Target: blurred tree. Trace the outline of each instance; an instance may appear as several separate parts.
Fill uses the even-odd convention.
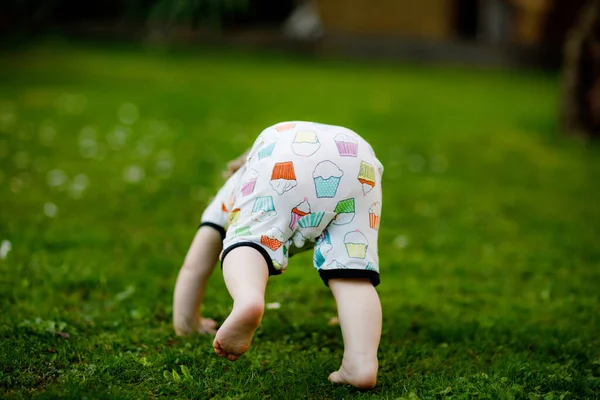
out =
[[[583,10],[578,22],[571,31],[566,42],[564,64],[563,83],[562,120],[564,129],[569,133],[600,138],[600,0],[591,0]]]
[[[89,0],[85,2],[78,0],[0,0],[0,32],[13,31],[19,31],[25,33],[34,33],[44,31],[53,27],[93,22],[98,23],[116,22],[135,25],[146,24],[153,28],[167,29],[174,26],[184,26],[192,28],[196,28],[201,25],[217,28],[221,26],[225,18],[230,14],[247,9],[251,0]]]
[[[157,0],[153,2],[148,15],[148,22],[150,26],[167,29],[173,26],[187,26],[193,28],[197,28],[201,25],[205,25],[214,28],[221,28],[225,15],[248,7],[249,0]],[[128,0],[129,3],[138,3],[142,0]]]

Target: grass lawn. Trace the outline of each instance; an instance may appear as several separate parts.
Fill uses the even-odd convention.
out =
[[[203,50],[157,54],[122,47],[40,44],[1,54],[0,63],[0,387],[5,397],[130,398],[163,397],[194,398],[437,398],[546,399],[600,398],[600,149],[558,134],[559,79],[557,75],[398,65],[368,64]],[[327,323],[337,313],[331,294],[313,269],[310,253],[293,259],[286,274],[271,279],[266,302],[280,302],[281,308],[267,310],[249,353],[233,364],[214,355],[210,337],[175,338],[171,325],[173,284],[204,207],[221,182],[219,173],[225,163],[246,149],[263,127],[291,118],[350,126],[370,141],[385,167],[383,219],[380,234],[381,284],[378,288],[384,312],[379,381],[375,391],[365,393],[329,384],[326,378],[341,362],[342,344],[340,329]],[[218,269],[210,281],[204,315],[222,321],[232,306]]]

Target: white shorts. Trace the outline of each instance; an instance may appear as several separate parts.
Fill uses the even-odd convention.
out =
[[[272,276],[286,270],[289,256],[314,247],[314,265],[326,285],[330,278],[368,278],[376,286],[379,282],[379,268],[377,242],[382,203],[381,180],[383,168],[369,144],[356,133],[346,128],[309,122],[282,122],[264,130],[256,140],[243,167],[226,182],[202,216],[201,225],[211,225],[224,235],[222,262],[232,249],[241,246],[251,246],[263,254]]]

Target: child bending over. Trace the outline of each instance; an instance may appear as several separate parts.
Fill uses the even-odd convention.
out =
[[[346,128],[309,122],[283,122],[266,129],[259,135],[250,151],[228,165],[229,178],[202,215],[200,227],[192,243],[178,277],[174,295],[174,327],[177,334],[184,335],[196,332],[216,334],[213,344],[215,353],[232,361],[236,360],[249,349],[253,335],[263,317],[266,285],[270,275],[279,275],[287,269],[289,256],[308,249],[314,249],[313,263],[323,281],[331,290],[336,301],[344,344],[344,354],[340,369],[329,376],[330,381],[365,389],[375,387],[378,367],[377,352],[380,340],[382,317],[380,301],[374,287],[379,284],[379,266],[377,244],[382,202],[381,181],[383,168],[369,144],[356,133]],[[233,310],[219,329],[215,321],[201,317],[201,306],[207,281],[218,259],[220,258],[225,284],[233,300]]]

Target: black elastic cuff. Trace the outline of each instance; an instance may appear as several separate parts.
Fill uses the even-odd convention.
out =
[[[370,270],[354,269],[336,269],[334,270],[319,270],[320,275],[322,279],[326,286],[328,286],[328,280],[338,278],[366,278],[370,280],[373,286],[378,286],[380,282],[379,273],[375,271]]]
[[[283,271],[275,269],[271,258],[266,250],[261,246],[255,243],[251,242],[239,242],[241,243],[236,243],[230,246],[224,250],[221,256],[221,268],[222,268],[224,260],[227,254],[232,250],[239,247],[250,247],[256,249],[264,258],[267,264],[269,271],[269,275],[279,275]]]
[[[199,225],[198,229],[203,226],[208,226],[213,228],[217,230],[220,234],[222,238],[222,240],[224,240],[226,236],[226,232],[224,228],[221,226],[217,224],[209,222],[203,222]]]

